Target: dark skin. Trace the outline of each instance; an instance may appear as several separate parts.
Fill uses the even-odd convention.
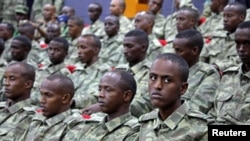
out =
[[[100,11],[101,7],[100,9],[99,5],[93,4],[93,3],[89,5],[88,8],[88,14],[90,19],[92,23],[92,24],[99,19],[99,18],[101,14],[101,9]]]
[[[113,16],[107,16],[104,21],[105,31],[109,38],[113,38],[112,37],[118,34],[119,28],[119,19],[117,17]]]

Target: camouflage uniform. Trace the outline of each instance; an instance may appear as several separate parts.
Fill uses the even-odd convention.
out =
[[[210,120],[211,123],[218,124],[238,125],[249,124],[250,122],[250,89],[250,72],[243,72],[243,66],[242,64],[238,65],[240,66],[232,67],[224,71],[223,74],[220,84],[216,92],[215,97],[214,109],[209,112],[212,115],[216,118],[214,122],[214,118],[211,122]]]
[[[153,111],[147,114],[143,115],[139,118],[139,123],[141,123],[141,126],[139,134],[139,140],[143,141],[148,140],[170,141],[181,141],[179,140],[192,141],[196,140],[203,141],[207,141],[208,139],[207,133],[208,129],[206,120],[207,116],[202,113],[198,112],[200,111],[195,111],[191,109],[184,103],[173,113],[166,119],[163,121],[159,116],[159,112],[157,108]]]
[[[218,33],[224,32],[223,31],[216,33],[219,34],[218,36],[214,34],[216,37],[215,39],[214,36],[209,44],[205,44],[204,47],[201,52],[200,57],[201,61],[211,64],[216,64],[219,68],[222,71],[228,68],[233,66],[237,66],[240,62],[236,49],[235,38],[235,34],[234,33],[229,35],[224,36],[224,37],[220,34]]]
[[[103,63],[113,66],[116,66],[121,58],[122,58],[123,54],[123,47],[122,43],[123,41],[123,37],[121,35],[117,35],[111,38],[108,38],[108,36],[105,36],[102,42],[102,46],[101,51],[100,50],[99,56]]]
[[[100,38],[101,39],[105,36],[104,25],[104,23],[100,20],[96,20],[98,21],[94,21],[96,22],[84,28],[83,29],[81,34],[83,35],[86,34],[94,34]]]
[[[164,28],[166,21],[164,15],[158,13],[158,14],[155,15],[154,27],[153,28],[153,33],[156,37],[158,39],[164,39],[165,35],[164,30],[165,26]]]
[[[148,46],[146,58],[150,61],[153,61],[158,55],[162,53],[162,46],[161,44],[154,34],[150,34],[149,36],[148,34],[149,42],[149,46]]]
[[[111,69],[111,67],[104,65],[101,60],[98,60],[98,61],[91,65],[86,68],[85,69],[84,64],[80,63],[76,64],[76,68],[74,72],[71,77],[75,85],[75,89],[76,89],[74,97],[75,104],[75,108],[83,108],[89,105],[91,105],[97,102],[98,87],[99,83],[100,80],[104,73]]]
[[[76,39],[71,40],[73,39],[68,40],[70,47],[69,45],[68,55],[65,59],[65,64],[70,65],[68,64],[72,65],[78,62],[79,61],[78,58],[78,53],[77,42],[78,38],[74,38]]]
[[[98,125],[94,127],[96,128],[92,128],[92,130],[88,130],[87,132],[82,132],[81,138],[78,140],[82,140],[101,141],[99,140],[106,141],[129,141],[134,140],[139,130],[140,124],[138,123],[138,119],[134,117],[129,113],[128,113],[114,119],[110,121],[106,121],[107,117],[103,118],[105,119]]]
[[[31,106],[31,100],[29,99],[27,99],[10,106],[6,105],[9,103],[7,102],[1,102],[0,117],[0,140],[4,140],[11,139],[15,137],[20,136],[24,133],[25,129],[27,129],[32,119],[32,117],[35,113],[35,107]]]
[[[41,49],[39,44],[34,40],[32,40],[32,46],[27,59],[29,62],[32,62],[32,64],[37,64],[36,66],[35,66],[33,67],[38,68],[38,66],[37,66],[40,62],[41,63],[43,59],[44,58],[41,58],[40,54],[42,54],[40,53],[44,51]]]
[[[41,113],[38,113],[33,117],[29,127],[22,136],[21,139],[22,140],[29,141],[56,140],[60,140],[64,137],[68,130],[69,130],[75,126],[82,122],[82,118],[80,114],[78,113],[73,113],[70,109],[59,114],[49,118],[44,117]]]
[[[2,54],[1,58],[7,63],[8,63],[12,60],[11,51],[11,42],[13,38],[11,38],[5,41],[5,48]]]
[[[132,27],[131,24],[131,20],[126,17],[122,15],[119,17],[120,28],[119,29],[119,34],[122,34],[123,35],[130,31]]]
[[[184,95],[182,95],[182,99],[187,101],[188,104],[191,104],[192,108],[195,109],[199,110],[204,113],[206,114],[211,107],[213,107],[214,98],[215,96],[215,92],[218,86],[218,84],[220,80],[220,75],[219,75],[217,70],[211,65],[201,62],[197,62],[197,63],[190,68],[189,67],[188,87],[188,88]]]
[[[150,102],[150,99],[148,93],[148,85],[149,71],[151,63],[145,59],[144,60],[135,65],[131,67],[129,67],[129,64],[122,64],[117,66],[116,69],[126,70],[127,71],[131,73],[134,77],[136,81],[137,85],[137,91],[135,96],[130,106],[130,111],[132,114],[134,116],[139,118],[139,116],[146,113],[151,111],[153,108]]]
[[[35,21],[39,19],[43,19],[42,13],[43,7],[44,5],[48,4],[52,4],[56,7],[56,12],[58,16],[61,12],[61,10],[64,4],[64,0],[40,0],[34,0],[34,2],[32,6],[31,17],[32,20]],[[54,1],[54,5],[53,2],[53,1]]]
[[[71,73],[65,65],[66,64],[62,63],[57,65],[51,65],[53,64],[43,66],[36,71],[36,79],[34,84],[33,91],[34,92],[31,96],[32,101],[34,104],[38,104],[40,99],[40,90],[39,90],[43,80],[48,76],[51,74],[62,74],[68,76],[72,75],[71,74]]]

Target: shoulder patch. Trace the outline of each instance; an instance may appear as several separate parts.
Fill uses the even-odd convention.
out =
[[[188,110],[186,114],[191,117],[194,117],[199,118],[205,120],[207,120],[209,116],[197,110],[193,110],[191,109],[189,110]]]
[[[134,118],[130,120],[125,123],[124,125],[127,125],[133,129],[139,127],[140,127],[140,126],[139,122],[137,118]]]
[[[240,66],[234,66],[236,67],[231,67],[223,71],[223,73],[229,72],[233,72],[238,71],[239,67]]]
[[[154,110],[151,112],[143,115],[139,118],[139,122],[143,122],[157,118],[157,116],[158,110]]]

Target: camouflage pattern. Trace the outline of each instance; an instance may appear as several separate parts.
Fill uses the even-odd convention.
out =
[[[220,80],[220,76],[217,70],[211,65],[201,62],[197,62],[197,63],[190,68],[189,67],[188,87],[188,88],[184,95],[182,95],[182,99],[187,101],[187,103],[191,105],[192,109],[196,109],[206,114],[213,105],[215,94],[215,92],[218,86],[218,84]]]
[[[98,60],[98,61],[91,65],[92,66],[85,67],[85,64],[80,63],[76,64],[76,68],[74,72],[71,77],[74,83],[75,87],[75,94],[73,100],[74,98],[75,104],[75,108],[83,108],[89,105],[91,105],[97,102],[98,88],[99,82],[104,73],[111,69],[112,68],[106,65],[100,60]]]
[[[223,75],[221,79],[220,86],[217,90],[215,96],[215,100],[214,107],[215,108],[208,112],[216,119],[212,119],[210,122],[214,124],[240,125],[249,124],[250,122],[250,116],[249,118],[250,112],[250,82],[250,72],[244,72],[243,69],[243,65],[241,64],[238,66],[229,68],[223,72]]]
[[[40,113],[38,113],[33,117],[29,127],[25,132],[20,139],[21,140],[29,141],[56,140],[60,140],[64,137],[68,130],[69,130],[83,121],[81,115],[78,113],[73,113],[70,109],[59,114],[49,118],[45,117]]]
[[[138,123],[138,119],[134,117],[129,113],[128,113],[114,119],[110,121],[107,121],[107,117],[105,117],[103,121],[93,129],[89,130],[86,132],[82,132],[81,136],[79,140],[98,141],[102,140],[103,141],[120,141],[118,140],[127,141],[131,141],[135,139],[139,130],[140,124]]]
[[[164,28],[165,38],[165,40],[169,41],[168,42],[172,41],[175,37],[176,33],[177,35],[176,22],[176,16],[177,12],[175,12],[172,14],[167,16],[165,21],[166,21]]]
[[[111,38],[108,38],[108,36],[105,36],[102,42],[102,45],[101,50],[99,54],[99,56],[103,63],[107,64],[111,66],[116,66],[121,58],[123,57],[123,37],[121,35],[117,35]]]
[[[86,34],[94,34],[100,38],[101,39],[105,36],[104,25],[104,24],[101,20],[97,20],[96,22],[84,28],[83,29],[81,34],[83,35]]]
[[[160,15],[159,13],[155,15],[154,27],[153,28],[153,33],[156,37],[158,39],[164,39],[165,35],[164,31],[165,27],[166,19],[165,21],[165,16],[161,14]]]
[[[149,46],[148,46],[146,58],[150,61],[153,61],[158,55],[162,53],[162,46],[161,44],[154,34],[150,34],[149,36],[148,34],[149,42]]]
[[[40,99],[40,90],[39,90],[42,83],[45,78],[51,74],[62,74],[68,76],[72,75],[71,74],[71,73],[64,63],[60,63],[62,64],[55,65],[49,64],[50,65],[41,66],[36,72],[36,78],[33,88],[33,92],[35,93],[32,93],[31,97],[32,101],[34,104],[38,104]]]
[[[77,40],[79,38],[74,38],[76,39],[72,39],[68,40],[70,46],[69,47],[68,51],[68,55],[65,59],[65,64],[69,65],[73,65],[77,63],[79,61],[78,56]]]
[[[132,26],[131,25],[132,23],[130,19],[129,19],[125,16],[121,15],[119,18],[120,27],[119,30],[119,34],[123,35],[130,31],[131,29],[132,31]]]
[[[216,64],[219,68],[222,71],[228,68],[233,66],[237,66],[240,62],[236,49],[235,38],[235,34],[226,35],[220,34],[224,31],[220,31],[216,33],[217,35],[214,34],[214,37],[212,37],[211,42],[207,44],[205,44],[201,52],[200,56],[200,60],[206,63],[212,64]]]
[[[202,113],[198,112],[200,111],[195,111],[191,109],[184,103],[173,113],[166,119],[163,122],[160,116],[159,118],[159,112],[157,108],[153,111],[144,115],[143,115],[139,118],[139,122],[141,125],[139,135],[139,141],[172,141],[181,141],[179,140],[192,141],[196,140],[203,141],[207,141],[208,137],[207,133],[208,129],[206,120],[207,116]]]
[[[2,22],[8,22],[14,25],[15,28],[17,24],[17,23],[15,15],[15,9],[17,5],[26,5],[26,0],[3,0],[2,3],[2,5],[0,7],[2,6]]]
[[[35,106],[34,108],[31,104],[31,100],[29,99],[27,99],[10,106],[8,106],[8,102],[1,102],[0,105],[0,116],[0,140],[4,140],[11,139],[15,137],[21,136],[28,127],[32,119],[32,117],[35,113]]]
[[[31,20],[35,21],[41,19],[43,19],[42,12],[43,6],[50,3],[51,4],[53,4],[53,1],[54,1],[54,5],[56,8],[56,13],[58,16],[61,12],[61,10],[64,4],[64,0],[40,0],[34,0],[32,7],[31,14]]]
[[[32,62],[32,64],[37,64],[37,65],[33,67],[38,68],[38,64],[42,62],[42,60],[43,60],[45,59],[41,58],[43,56],[39,56],[43,53],[40,53],[44,51],[41,49],[39,44],[34,40],[31,41],[32,45],[32,46],[27,59],[29,61],[27,62]]]
[[[1,57],[4,61],[8,63],[12,60],[11,51],[11,44],[12,38],[11,38],[6,41],[5,42],[5,48],[1,56]]]
[[[130,106],[130,112],[131,112],[133,116],[138,117],[142,115],[143,114],[150,112],[153,108],[150,102],[150,99],[148,93],[148,85],[149,71],[151,64],[148,60],[144,59],[144,60],[135,65],[131,67],[129,67],[129,64],[122,64],[118,65],[115,69],[124,70],[130,72],[134,77],[136,81],[137,85],[137,91],[135,96]]]

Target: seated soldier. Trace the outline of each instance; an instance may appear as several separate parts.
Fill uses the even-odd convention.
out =
[[[74,85],[71,79],[65,75],[59,74],[53,74],[45,78],[41,85],[40,90],[41,95],[40,104],[40,110],[37,110],[37,113],[33,117],[28,128],[24,132],[21,137],[17,136],[14,139],[31,141],[46,140],[61,140],[68,131],[69,130],[78,124],[82,122],[82,118],[80,114],[71,110],[70,109],[71,100],[74,95]]]
[[[143,141],[148,140],[178,140],[193,141],[195,140],[204,141],[208,139],[207,132],[208,132],[207,121],[206,122],[207,116],[201,112],[191,109],[185,102],[181,100],[181,96],[184,95],[188,87],[187,78],[188,80],[189,69],[188,65],[185,60],[177,55],[169,53],[165,53],[167,54],[162,54],[155,59],[151,66],[149,76],[149,81],[148,81],[150,100],[152,104],[156,109],[149,113],[142,115],[139,119],[140,125],[141,123],[140,131],[138,136],[138,140]]]
[[[0,140],[6,140],[14,138],[16,136],[20,136],[29,125],[33,116],[35,113],[35,107],[32,106],[30,96],[34,81],[35,81],[35,68],[32,66],[26,63],[22,62],[16,62],[9,64],[6,68],[4,74],[4,95],[0,96],[6,98],[1,100],[7,100],[3,102],[1,102],[0,111]],[[19,128],[16,127],[20,124]],[[17,128],[16,132],[14,129]]]

